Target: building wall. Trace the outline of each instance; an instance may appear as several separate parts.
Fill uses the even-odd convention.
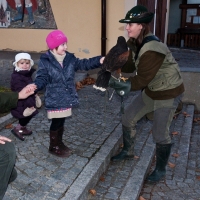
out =
[[[70,51],[82,56],[83,55],[90,56],[90,54],[95,55],[100,53],[101,21],[101,7],[100,5],[101,1],[85,0],[80,1],[78,0],[58,0],[50,0],[50,2],[54,16],[58,29],[62,30],[66,34],[68,38],[68,47]],[[47,50],[45,39],[48,33],[53,30],[35,29],[1,29],[0,45],[0,49],[20,51],[26,51],[39,52]]]
[[[65,32],[69,39],[68,46],[68,50],[81,58],[86,57],[86,58],[101,54],[101,0],[50,0],[55,20],[58,28]],[[52,30],[46,29],[22,29],[0,28],[0,50],[22,51],[37,52],[41,52],[47,49],[45,41],[46,36]],[[118,36],[123,35],[128,39],[124,28],[124,24],[119,23],[118,21],[125,16],[127,11],[137,4],[137,0],[107,0],[107,24],[106,28],[107,32],[106,35],[107,39],[106,44],[107,53],[116,42]],[[180,24],[181,11],[178,7],[182,0],[169,0],[170,2],[169,25],[168,32],[172,33],[176,31]]]
[[[101,54],[101,0],[50,0],[50,2],[54,16],[58,29],[62,30],[66,34],[68,38],[68,50],[73,53],[80,58],[85,57],[89,57]],[[22,29],[0,28],[0,50],[23,51],[35,52],[39,52],[46,51],[47,47],[46,44],[45,39],[47,35],[51,30],[46,29]],[[134,6],[136,1],[132,0],[107,0],[107,45],[107,51],[116,43],[117,37],[121,35],[125,36],[124,25],[119,23],[118,21],[125,16],[126,12]]]
[[[125,24],[121,23],[119,23],[119,20],[124,18],[126,14],[130,9],[136,5],[137,0],[107,0],[107,50],[109,50],[112,46],[116,44],[116,38],[119,36],[123,36],[127,39],[128,39],[126,30],[125,29]]]

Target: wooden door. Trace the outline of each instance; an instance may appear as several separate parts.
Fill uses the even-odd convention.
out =
[[[155,35],[160,38],[161,41],[164,42],[165,36],[166,19],[167,7],[167,0],[157,0],[156,13],[156,22]]]
[[[165,30],[166,20],[167,4],[167,0],[157,0],[156,10],[155,12],[155,8],[156,0],[138,0],[138,5],[142,5],[146,7],[148,10],[149,11],[154,13],[156,12],[155,18],[156,16],[155,24],[154,24],[154,19],[150,24],[151,31],[154,32],[154,27],[155,25],[155,35],[160,38],[161,41],[164,42],[165,36]]]
[[[146,6],[145,7],[149,10],[147,11],[155,13],[155,1],[157,0],[150,0],[152,1],[146,0],[138,0],[137,4],[140,5]],[[151,32],[154,32],[154,20],[152,20],[152,22],[150,24],[150,28]]]

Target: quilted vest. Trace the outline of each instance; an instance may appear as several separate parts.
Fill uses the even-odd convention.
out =
[[[167,46],[161,42],[153,40],[144,44],[144,45],[141,49],[135,62],[136,71],[138,69],[137,67],[140,60],[140,58],[145,52],[149,51],[153,51],[164,54],[165,56],[165,58],[161,66],[153,80],[148,84],[148,88],[152,91],[162,91],[171,89],[175,88],[179,86],[183,83],[183,81],[180,74],[180,70],[178,65]]]

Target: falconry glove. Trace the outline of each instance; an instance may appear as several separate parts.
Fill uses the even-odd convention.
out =
[[[118,79],[115,78],[111,76],[110,80],[109,81],[109,87],[113,88],[119,96],[123,96],[122,97],[127,95],[127,93],[128,95],[131,89],[131,83],[129,79],[125,81]]]

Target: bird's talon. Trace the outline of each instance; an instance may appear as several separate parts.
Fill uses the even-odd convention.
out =
[[[122,77],[119,78],[124,81],[125,83],[127,79],[128,81],[128,78]]]

